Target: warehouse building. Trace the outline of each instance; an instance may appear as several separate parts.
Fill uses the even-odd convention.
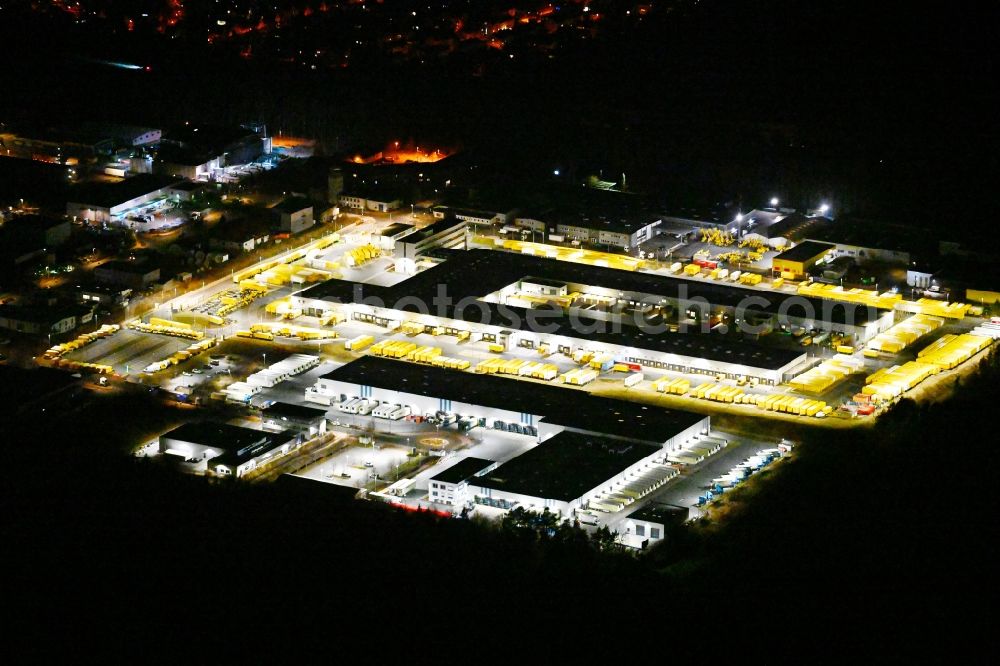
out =
[[[158,449],[161,454],[177,456],[189,461],[207,461],[207,469],[219,475],[240,477],[260,465],[296,449],[302,442],[301,435],[291,431],[269,432],[221,423],[204,421],[184,424],[159,437]]]
[[[127,305],[132,294],[132,289],[105,285],[77,285],[75,292],[79,303],[87,305],[96,304],[106,308],[121,308]]]
[[[466,248],[467,222],[455,219],[443,219],[405,235],[395,242],[394,252],[397,263],[397,271],[411,274],[414,270],[414,261],[420,255],[430,250],[438,248]]]
[[[540,445],[494,469],[490,460],[466,464],[452,472],[445,469],[443,480],[431,481],[429,499],[458,506],[472,502],[507,510],[519,505],[539,512],[546,508],[568,516],[598,495],[612,491],[630,479],[666,464],[666,455],[711,430],[710,417],[580,393],[568,401],[566,388],[526,382],[511,391],[510,379],[467,373],[459,375],[441,368],[366,356],[340,367],[323,376],[310,391],[328,395],[337,405],[359,398],[374,402],[408,406],[414,414],[445,412],[477,419],[487,427],[510,429],[536,438]]]
[[[663,449],[652,444],[619,440],[588,433],[565,431],[551,437],[487,474],[471,480],[469,493],[473,494],[475,503],[506,510],[519,506],[532,511],[552,511],[568,517],[577,509],[585,508],[588,500],[605,493],[612,493],[624,482],[664,458]]]
[[[557,218],[553,232],[566,240],[618,248],[627,251],[634,248],[653,237],[662,221],[659,216],[638,214],[604,214],[582,213],[577,215],[567,215]]]
[[[15,332],[36,335],[57,335],[71,331],[93,320],[93,309],[85,306],[59,306],[4,304],[0,306],[0,328]]]
[[[565,430],[599,435],[619,440],[643,442],[672,450],[710,427],[709,418],[701,415],[594,396],[588,393],[574,393],[571,400],[566,399],[568,389],[546,384],[521,382],[512,391],[512,380],[489,375],[454,372],[446,369],[365,355],[324,375],[307,391],[327,396],[335,403],[356,398],[410,407],[413,414],[433,414],[439,411],[481,419],[487,427],[511,424],[530,427],[519,430],[535,431],[537,438],[544,439]]]
[[[428,330],[442,326],[446,333],[470,332],[470,339],[531,349],[543,346],[565,353],[580,350],[607,353],[623,361],[684,373],[754,378],[765,384],[779,384],[803,369],[806,353],[718,335],[668,333],[664,318],[675,315],[689,325],[703,328],[751,322],[762,335],[772,328],[798,326],[845,333],[862,343],[893,325],[891,312],[858,305],[683,278],[584,265],[522,254],[477,250],[450,254],[448,260],[389,288],[334,279],[308,288],[293,295],[294,306],[314,315],[340,306],[350,318],[390,328],[408,321],[424,325]],[[558,295],[538,294],[543,282]],[[442,289],[449,299],[440,299]]]
[[[324,434],[327,428],[326,410],[297,404],[282,402],[274,402],[263,411],[261,416],[263,424],[270,428],[285,430],[293,430],[311,437]]]
[[[834,223],[829,221],[817,228],[809,230],[809,239],[834,244],[833,256],[851,257],[859,266],[872,262],[881,262],[900,265],[911,265],[911,251],[922,249],[923,256],[930,256],[934,252],[927,242],[913,234],[911,227],[867,220],[843,218]]]
[[[775,274],[779,274],[783,277],[791,279],[801,279],[807,276],[810,270],[820,261],[829,255],[835,248],[834,244],[809,240],[801,243],[775,256],[772,260],[772,270]]]
[[[171,187],[179,181],[176,177],[166,177],[147,174],[140,174],[113,184],[104,183],[81,185],[72,192],[66,205],[66,215],[75,220],[79,219],[96,222],[109,223],[122,218],[130,210],[160,198],[165,198],[171,194]]]
[[[264,134],[242,127],[225,127],[187,124],[164,133],[152,167],[155,173],[195,180],[208,180],[214,178],[217,171],[228,166],[246,164],[271,151],[271,139]]]

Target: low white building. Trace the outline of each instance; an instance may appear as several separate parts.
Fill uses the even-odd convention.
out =
[[[495,469],[498,464],[494,461],[472,457],[467,457],[432,476],[428,482],[428,498],[431,502],[453,506],[463,506],[472,502],[472,498],[469,493],[470,484],[474,484],[477,478]]]
[[[505,211],[463,208],[446,206],[438,206],[433,209],[432,214],[436,219],[445,219],[449,215],[468,224],[482,226],[507,225],[514,217],[515,211]]]
[[[354,193],[345,192],[338,194],[337,203],[341,208],[346,208],[360,210],[368,210],[378,212],[387,212],[398,209],[402,204],[401,199],[389,195]]]
[[[272,213],[277,217],[279,229],[284,233],[296,234],[306,230],[315,224],[313,204],[308,200],[302,197],[290,197],[280,202],[271,209]]]
[[[663,539],[667,528],[687,519],[688,512],[686,508],[652,502],[626,516],[623,524],[624,530],[623,536],[627,544],[641,548]]]

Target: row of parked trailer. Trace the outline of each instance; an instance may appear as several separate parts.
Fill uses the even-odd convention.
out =
[[[696,398],[733,404],[755,405],[764,410],[803,416],[812,416],[822,418],[829,415],[833,410],[826,402],[784,394],[764,394],[746,393],[738,387],[709,383],[704,383],[692,390],[689,395]]]
[[[563,374],[561,378],[564,383],[572,385],[581,386],[588,384],[598,378],[599,374],[596,370],[589,368],[578,368]]]
[[[275,336],[295,338],[305,341],[316,341],[334,339],[338,337],[337,331],[277,323],[258,323],[252,325],[249,330],[237,331],[237,336],[240,337],[273,340]]]
[[[414,343],[405,341],[390,341],[378,342],[370,347],[370,351],[373,355],[400,359],[444,368],[460,370],[468,370],[471,366],[471,362],[467,360],[444,356],[440,347],[418,346]],[[365,346],[370,343],[366,338],[371,336],[362,336],[351,341],[351,349],[355,349],[356,345]]]
[[[864,362],[860,359],[844,354],[838,354],[790,380],[788,384],[797,390],[813,394],[823,394],[833,386],[853,374],[864,371]]]
[[[866,378],[866,385],[862,390],[863,394],[872,395],[884,400],[892,399],[915,387],[929,377],[943,371],[953,369],[992,344],[994,338],[970,334],[956,335],[948,334],[919,352],[917,360],[878,370]]]
[[[490,358],[477,364],[475,371],[481,374],[501,374],[526,377],[548,381],[555,379],[558,374],[558,368],[554,364],[517,359],[508,360],[496,358]]]
[[[783,453],[781,448],[769,448],[757,452],[753,455],[734,467],[724,475],[713,479],[706,492],[698,497],[697,506],[703,506],[735,487],[757,472],[761,470],[782,457]]]
[[[45,352],[44,358],[49,359],[57,358],[67,353],[78,349],[91,343],[104,338],[109,337],[120,330],[120,326],[116,324],[101,325],[99,329],[93,332],[81,334],[72,340],[65,343],[55,345]]]
[[[153,363],[144,368],[143,372],[157,372],[165,369],[173,365],[177,365],[186,361],[214,347],[217,343],[217,339],[213,337],[196,342],[185,349],[179,350],[167,358]]]
[[[149,323],[145,323],[138,319],[131,321],[126,324],[131,329],[147,333],[152,333],[194,340],[202,340],[205,336],[204,332],[195,330],[188,324],[166,320],[157,319],[153,318]]]
[[[662,378],[653,382],[653,386],[654,390],[660,393],[664,393],[674,395],[685,395],[690,389],[691,385],[689,380],[681,378],[676,378],[672,379],[666,378]]]
[[[868,342],[866,348],[884,353],[894,354],[898,353],[915,342],[920,338],[944,325],[944,319],[921,314],[917,314],[893,326],[886,331],[877,335]]]

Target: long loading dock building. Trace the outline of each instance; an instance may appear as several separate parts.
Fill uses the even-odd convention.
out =
[[[528,382],[518,384],[492,376],[467,373],[459,375],[439,368],[367,356],[341,366],[320,378],[313,390],[332,396],[334,403],[359,398],[409,407],[414,414],[444,412],[474,417],[487,424],[512,423],[534,427],[539,444],[511,461],[467,480],[467,495],[478,503],[508,509],[518,504],[539,511],[545,508],[568,515],[598,495],[604,494],[641,474],[663,465],[668,454],[709,433],[711,425],[709,416],[593,396],[585,392]]]
[[[438,330],[508,347],[541,348],[567,353],[580,349],[611,354],[622,361],[683,373],[755,378],[766,385],[784,382],[808,367],[805,353],[712,334],[677,334],[668,332],[667,316],[705,328],[743,325],[763,334],[778,326],[811,328],[848,334],[860,345],[893,325],[893,313],[861,305],[712,283],[669,276],[582,265],[529,255],[483,250],[449,252],[447,260],[391,287],[331,279],[294,294],[293,306],[313,316],[340,306],[350,318],[394,329],[404,322],[416,322],[429,332]]]

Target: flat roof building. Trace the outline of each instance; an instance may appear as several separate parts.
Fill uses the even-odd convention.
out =
[[[261,416],[263,423],[270,427],[297,431],[305,434],[310,437],[325,433],[327,425],[326,410],[308,406],[278,401],[271,404],[263,412]]]
[[[185,424],[159,436],[158,449],[161,454],[178,456],[190,461],[207,461],[207,470],[219,475],[239,477],[254,469],[259,465],[285,454],[298,447],[301,442],[301,436],[293,431],[270,432],[215,422],[204,421]]]
[[[496,468],[498,464],[494,461],[473,457],[467,457],[455,464],[437,473],[428,480],[428,499],[432,502],[455,506],[463,506],[472,500],[467,493],[470,482],[475,482],[476,478]]]
[[[85,306],[64,306],[28,305],[16,303],[0,305],[0,328],[16,332],[34,335],[57,335],[71,331],[83,324],[93,320],[93,309]]]
[[[160,267],[147,262],[113,260],[100,265],[94,269],[94,275],[98,282],[106,284],[119,285],[135,289],[141,289],[158,281],[161,276]]]
[[[111,222],[122,217],[127,211],[159,198],[169,196],[172,187],[178,183],[178,178],[144,174],[140,174],[115,183],[84,184],[77,187],[70,193],[66,207],[66,213],[70,218],[99,222]]]
[[[636,546],[642,548],[649,543],[657,541],[662,539],[668,526],[675,525],[683,522],[687,519],[689,511],[687,508],[662,503],[650,502],[627,516],[624,522],[626,541],[634,541]]]
[[[516,430],[534,437],[541,444],[494,469],[492,461],[463,462],[430,478],[428,499],[456,506],[480,503],[508,510],[517,504],[540,511],[546,508],[567,515],[585,506],[591,498],[608,493],[643,475],[676,471],[666,467],[666,455],[711,430],[709,416],[633,403],[544,384],[524,382],[471,373],[457,373],[445,369],[365,355],[321,377],[310,390],[332,397],[334,404],[346,404],[360,396],[369,401],[408,406],[414,414],[445,412],[480,419],[486,426],[504,430],[507,423],[522,425]]]
[[[772,260],[772,269],[775,273],[779,273],[783,276],[798,279],[806,276],[812,267],[834,250],[834,244],[807,240],[775,256]]]
[[[310,200],[304,197],[288,197],[277,204],[270,209],[277,219],[279,229],[284,233],[297,234],[315,225],[314,214],[314,207]]]
[[[413,269],[413,262],[419,255],[436,248],[465,248],[467,230],[467,225],[464,221],[452,218],[446,218],[404,235],[395,242],[394,253],[402,272],[412,273]]]
[[[708,425],[708,417],[690,412],[647,406],[621,400],[605,398],[552,385],[526,382],[473,373],[458,373],[447,369],[372,356],[363,356],[322,376],[312,389],[337,399],[363,395],[382,402],[412,405],[414,414],[441,411],[487,418],[487,423],[497,420],[536,426],[540,438],[566,429],[665,446],[676,438],[684,439]]]
[[[786,380],[805,359],[805,353],[719,335],[669,333],[663,318],[670,314],[697,327],[699,320],[735,324],[744,319],[762,327],[785,325],[845,332],[862,343],[892,325],[891,314],[860,305],[671,276],[584,265],[533,256],[487,250],[449,253],[446,261],[389,287],[331,279],[292,295],[295,304],[307,314],[320,313],[339,303],[354,319],[387,326],[392,322],[410,321],[470,332],[472,339],[531,348],[545,344],[554,351],[585,349],[613,354],[617,358],[647,366],[697,374],[757,377],[761,381],[774,384]],[[567,294],[560,303],[539,303],[533,285],[566,285]]]
[[[663,461],[663,448],[650,444],[612,439],[592,434],[566,431],[556,434],[490,472],[471,480],[469,491],[476,503],[507,510],[518,506],[538,512],[549,510],[569,517],[576,509],[585,508],[590,499],[613,493],[628,479]]]

